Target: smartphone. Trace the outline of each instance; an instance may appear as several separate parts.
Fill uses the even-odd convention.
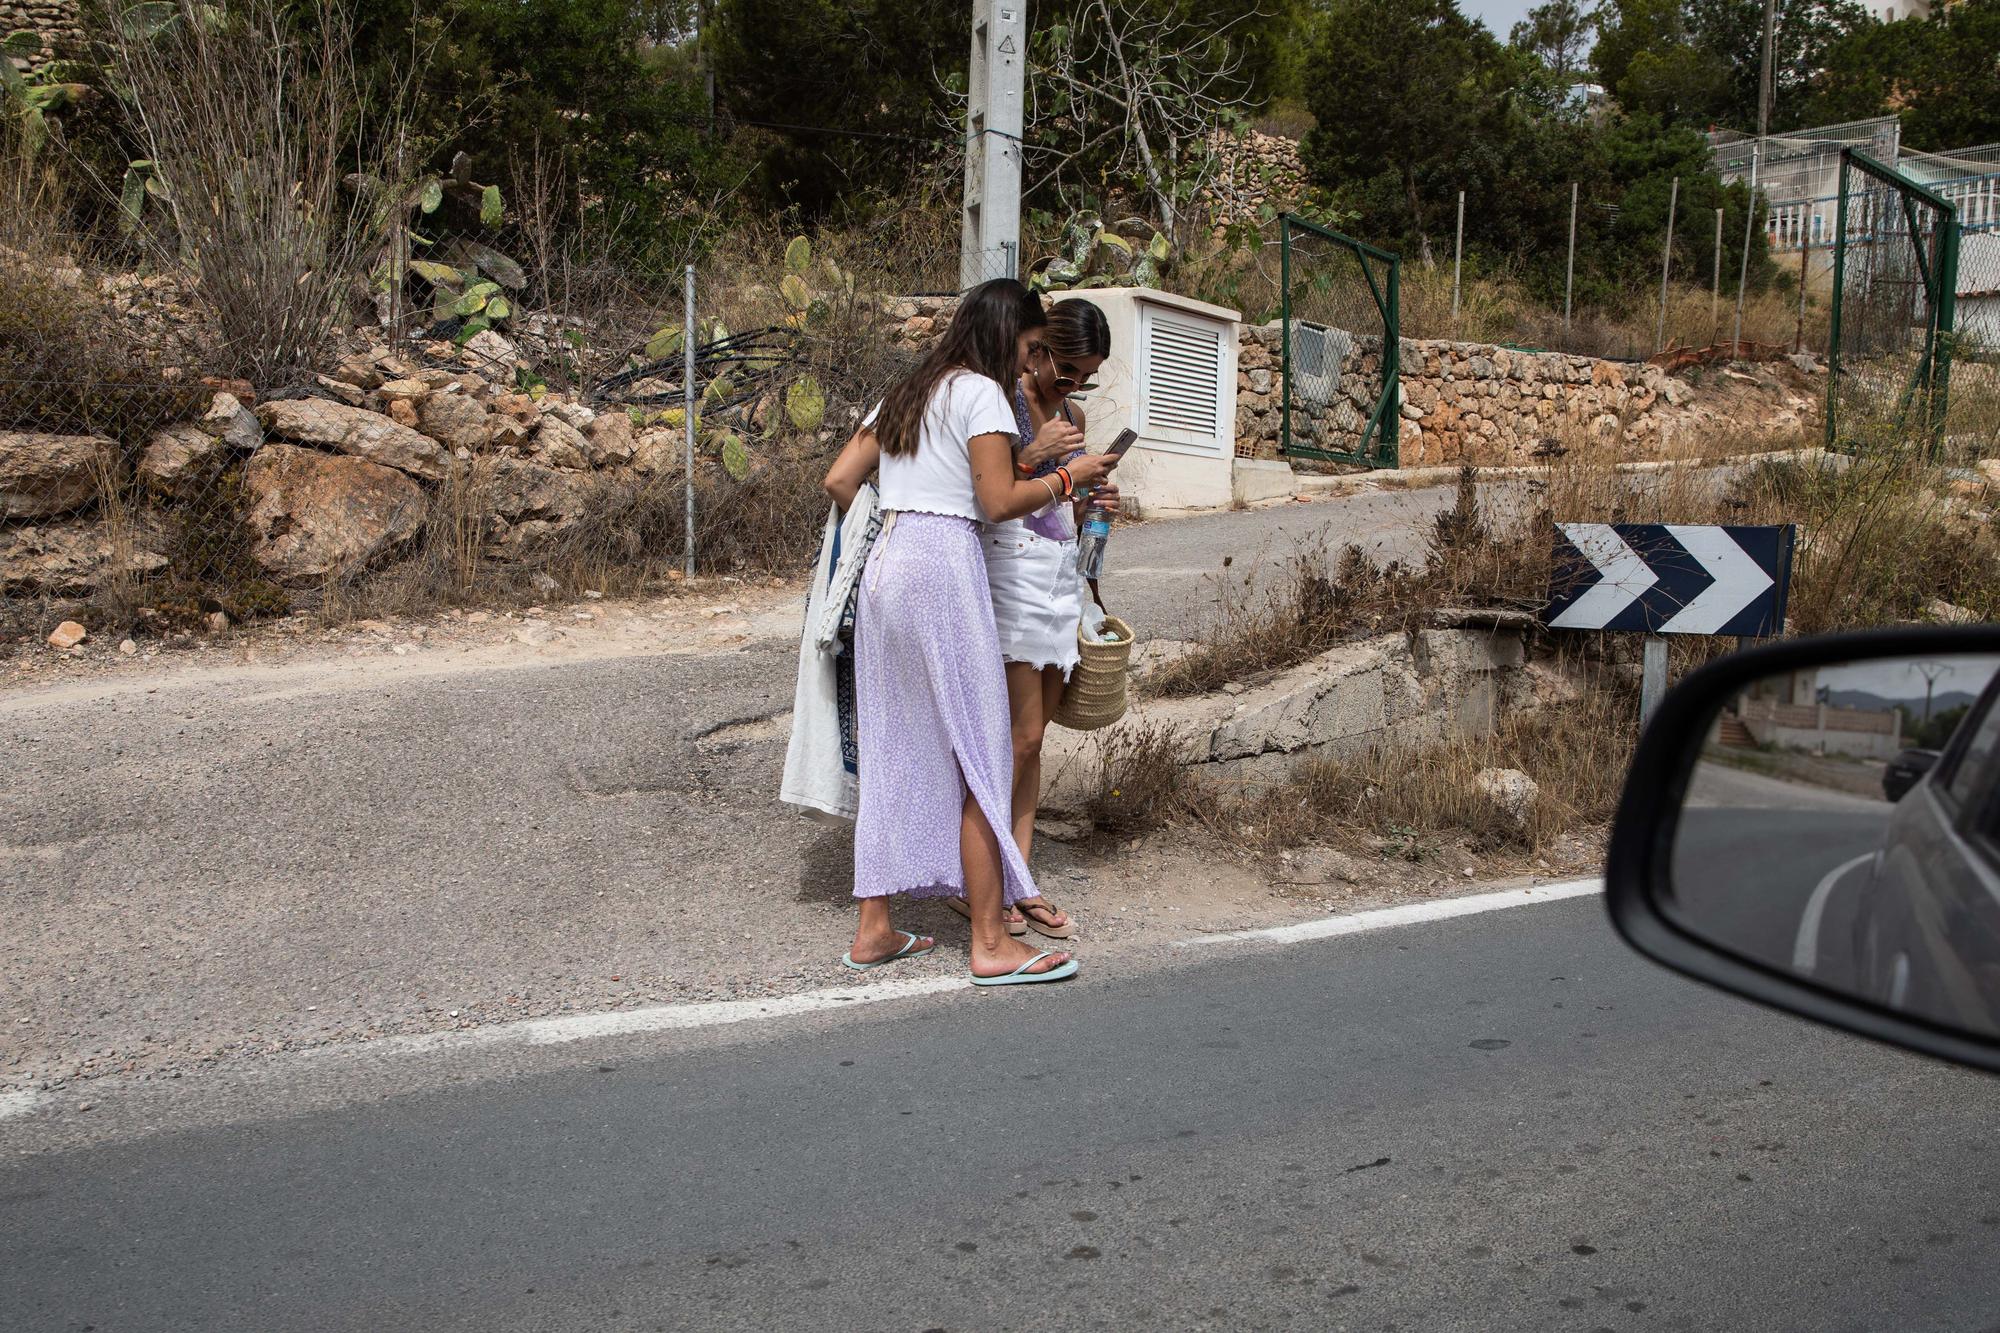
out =
[[[1128,428],[1120,432],[1111,444],[1105,451],[1108,455],[1115,457],[1122,457],[1136,442],[1138,438],[1136,431]]]

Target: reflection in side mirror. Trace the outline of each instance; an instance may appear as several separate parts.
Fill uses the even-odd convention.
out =
[[[1671,966],[1790,1009],[1921,1049],[2000,1069],[2000,630],[1898,630],[1795,642],[1723,659],[1670,694],[1641,746],[1616,829],[1608,887],[1615,921],[1633,943]]]

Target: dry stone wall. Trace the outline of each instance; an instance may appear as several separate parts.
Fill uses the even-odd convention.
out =
[[[71,0],[0,0],[0,39],[17,31],[32,31],[43,38],[44,51],[41,55],[27,58],[13,57],[15,67],[25,73],[39,67],[57,47],[68,47],[80,42],[82,36],[77,5]]]
[[[1799,383],[1807,373],[1790,366],[1752,373],[1721,369],[1704,388],[1652,366],[1555,353],[1521,351],[1492,345],[1404,339],[1401,345],[1399,461],[1403,466],[1524,464],[1547,458],[1581,437],[1623,442],[1632,458],[1657,457],[1693,433],[1706,431],[1782,441],[1818,420],[1818,395]],[[1238,389],[1238,457],[1278,458],[1281,449],[1282,357],[1280,325],[1243,327]],[[1339,391],[1323,411],[1293,412],[1294,443],[1338,450],[1353,450],[1381,388],[1380,340],[1357,337],[1342,367]]]

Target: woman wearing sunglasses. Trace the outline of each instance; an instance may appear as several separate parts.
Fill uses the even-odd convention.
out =
[[[1041,749],[1046,728],[1076,662],[1082,591],[1078,567],[1078,526],[1083,498],[1060,497],[1025,517],[985,525],[982,543],[1008,688],[1014,760],[1012,807],[1015,840],[1024,859],[1030,855],[1041,784]],[[1022,448],[1016,463],[1024,477],[1044,477],[1084,450],[1085,414],[1071,396],[1084,390],[1110,353],[1110,330],[1102,310],[1084,299],[1070,299],[1053,305],[1026,366],[1014,384],[1013,405]],[[1068,915],[1037,896],[1012,905],[1004,915],[1010,933],[1022,934],[1031,928],[1049,938],[1068,939],[1075,933]],[[1093,488],[1089,502],[1116,511],[1118,487],[1107,481]]]

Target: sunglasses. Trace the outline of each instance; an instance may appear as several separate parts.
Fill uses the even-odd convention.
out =
[[[1053,387],[1063,390],[1067,393],[1096,391],[1098,384],[1057,372],[1053,377],[1052,382]],[[1039,354],[1049,357],[1053,369],[1055,364],[1053,354],[1045,344],[1035,343],[1030,345],[1031,354]]]

